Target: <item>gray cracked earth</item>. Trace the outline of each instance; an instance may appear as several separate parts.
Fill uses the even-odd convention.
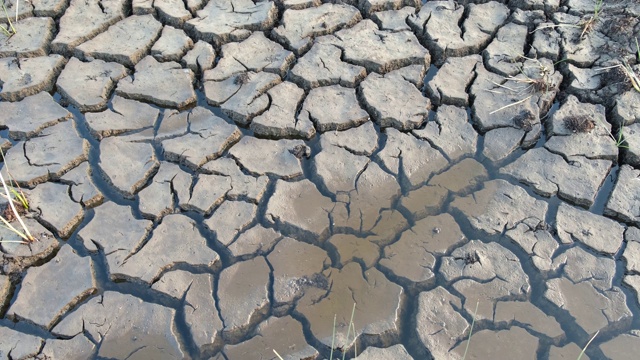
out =
[[[1,229],[0,312],[0,357],[10,359],[275,359],[327,359],[330,353],[352,359],[460,359],[468,346],[468,359],[576,359],[582,348],[596,334],[583,359],[638,359],[640,338],[640,96],[618,65],[625,61],[639,73],[640,2],[632,0],[609,0],[594,20],[595,0],[421,1],[217,0],[22,0],[13,36],[0,35],[0,145],[5,153],[2,174],[14,176],[31,201],[24,221],[39,241],[20,245],[11,231]],[[7,0],[9,14],[16,13],[16,0]]]

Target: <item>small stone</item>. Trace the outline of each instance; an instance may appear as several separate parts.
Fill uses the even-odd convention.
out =
[[[98,164],[104,176],[105,180],[126,198],[133,198],[138,191],[146,184],[151,176],[158,170],[159,164],[154,152],[153,147],[149,144],[131,142],[119,137],[110,137],[100,141],[100,152],[101,156]]]
[[[54,19],[47,17],[28,17],[13,23],[16,32],[10,36],[3,32],[0,32],[0,57],[16,57],[25,58],[43,56],[49,55],[49,43],[53,37],[55,26]]]
[[[155,57],[159,61],[173,61],[178,62],[193,45],[193,41],[186,35],[184,31],[167,25],[163,27],[162,34],[152,47],[150,54]]]
[[[366,77],[366,71],[364,67],[351,64],[341,61],[342,51],[338,46],[327,44],[315,43],[307,53],[298,60],[289,75],[291,80],[305,89],[312,89],[322,86],[339,85],[346,87],[354,88],[358,83]]]
[[[106,31],[100,34],[94,38],[80,45],[75,49],[74,54],[76,57],[83,58],[89,57],[120,63],[126,66],[134,66],[143,58],[159,35],[162,29],[162,24],[156,20],[152,15],[134,15],[128,17],[113,25]],[[126,38],[128,41],[118,41]]]
[[[66,61],[61,55],[51,55],[38,57],[22,59],[18,58],[5,58],[0,60],[0,80],[3,84],[0,93],[0,99],[7,101],[18,101],[23,99],[28,96],[34,95],[42,91],[50,92],[53,88],[55,79],[63,68]]]
[[[93,270],[90,257],[78,257],[70,246],[63,246],[54,259],[42,266],[30,268],[23,280],[17,296],[7,313],[9,317],[16,319],[24,319],[49,330],[55,323],[71,309],[90,295],[97,291],[96,285],[91,275]],[[46,303],[42,301],[39,306],[32,306],[39,299],[47,299]],[[59,281],[61,277],[66,280]]]
[[[195,79],[193,72],[188,69],[183,69],[178,63],[172,62],[159,63],[151,56],[147,56],[135,65],[135,73],[120,80],[116,89],[116,94],[128,98],[136,100],[150,102],[163,107],[184,108],[196,102],[196,95],[193,86]],[[173,86],[165,86],[170,83]]]
[[[22,100],[17,102],[0,101],[0,126],[9,128],[9,136],[15,140],[24,140],[35,136],[47,128],[71,118],[72,114],[62,107],[46,92],[41,92],[33,96],[29,96]]]
[[[199,75],[212,68],[216,57],[216,52],[210,44],[200,40],[196,42],[192,49],[188,51],[181,61],[181,64],[185,67],[192,70],[194,74]]]
[[[107,62],[97,59],[90,62],[83,62],[72,56],[57,80],[56,85],[57,89],[66,101],[78,108],[81,112],[106,110],[109,95],[118,81],[127,75],[127,70],[123,65],[111,62]]]
[[[241,262],[232,265],[221,272],[218,287],[219,308],[224,327],[223,337],[229,342],[237,342],[245,331],[265,318],[270,305],[269,294],[269,278],[271,272],[263,256],[255,259]]]
[[[427,118],[429,109],[431,108],[430,100],[422,95],[421,91],[416,88],[413,84],[401,78],[393,76],[382,76],[378,74],[372,73],[360,84],[360,95],[365,107],[372,115],[375,122],[382,127],[387,127],[392,126],[399,130],[405,131],[413,129],[422,125]]]
[[[300,160],[290,151],[299,145],[304,145],[304,142],[297,140],[275,140],[258,139],[254,137],[245,136],[229,150],[229,154],[249,172],[256,175],[265,175],[270,174],[285,179],[295,178],[302,175],[302,169]],[[254,155],[258,153],[262,154],[259,158]]]
[[[84,114],[88,126],[91,133],[96,139],[101,140],[106,137],[120,135],[127,132],[138,131],[153,128],[159,114],[159,110],[147,104],[128,99],[115,95],[111,102],[111,108],[100,112],[93,112]]]
[[[95,37],[99,34],[104,32],[110,26],[125,18],[127,2],[123,0],[108,1],[103,4],[100,0],[72,0],[59,22],[59,31],[56,37],[51,43],[51,47],[53,52],[69,55],[79,45]]]
[[[123,294],[112,291],[105,291],[102,295],[92,298],[62,320],[51,332],[69,337],[86,332],[95,339],[101,339],[97,356],[107,358],[124,358],[134,353],[136,357],[151,359],[170,358],[182,358],[186,355],[181,350],[173,328],[176,310],[158,304],[146,302],[129,294]],[[124,338],[122,334],[131,334]],[[136,314],[135,318],[130,316]]]
[[[216,240],[226,247],[233,243],[239,234],[245,231],[255,219],[257,212],[257,206],[250,203],[239,201],[226,201],[218,207],[210,218],[204,221],[205,225],[216,234]]]
[[[358,10],[350,5],[326,3],[319,6],[298,10],[289,9],[285,10],[281,21],[282,25],[272,30],[272,35],[279,41],[284,43],[298,55],[301,55],[309,49],[313,44],[314,38],[318,36],[332,33],[344,27],[350,27],[362,20],[362,16]]]
[[[197,11],[197,17],[186,22],[184,28],[195,36],[196,40],[201,40],[211,43],[218,47],[229,42],[239,42],[249,37],[253,31],[264,31],[269,29],[276,23],[278,16],[278,12],[277,7],[274,2],[269,1],[265,2],[255,3],[250,0],[235,1],[227,0],[216,0],[208,2],[203,9]]]
[[[140,249],[116,269],[111,269],[111,276],[113,280],[124,279],[133,279],[150,284],[156,281],[166,270],[181,264],[186,264],[194,268],[207,269],[214,269],[220,259],[219,255],[207,246],[206,240],[195,227],[194,221],[184,215],[172,214],[164,217],[162,223],[155,228],[151,237]],[[171,247],[171,251],[166,251],[167,247]],[[183,239],[177,243],[176,239]]]

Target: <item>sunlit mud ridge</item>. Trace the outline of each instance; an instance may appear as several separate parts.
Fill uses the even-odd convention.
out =
[[[4,153],[2,174],[16,194],[21,188],[29,202],[20,215],[36,242],[24,242],[7,198],[0,199],[0,213],[16,230],[0,227],[0,359],[329,359],[463,359],[514,359],[576,359],[591,339],[582,359],[636,359],[640,350],[640,54],[640,2],[633,0],[373,1],[132,0],[7,0],[0,20],[0,96],[0,147]]]

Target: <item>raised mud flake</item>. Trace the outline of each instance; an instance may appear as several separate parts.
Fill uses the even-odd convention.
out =
[[[322,272],[331,286],[325,289],[317,288],[309,288],[298,302],[294,311],[305,318],[309,322],[312,335],[326,347],[330,347],[333,341],[335,347],[348,351],[355,342],[352,336],[346,336],[350,321],[352,310],[352,306],[344,306],[344,299],[352,299],[356,305],[352,323],[365,325],[356,326],[355,330],[357,337],[364,336],[377,338],[380,342],[389,343],[397,338],[400,327],[400,309],[403,297],[403,289],[398,285],[388,281],[382,273],[374,268],[363,272],[359,264],[355,263],[349,263],[340,270],[331,268]],[[333,315],[336,316],[335,331],[333,325]],[[335,332],[335,337],[331,335]]]
[[[411,12],[409,13],[413,13],[415,9],[420,9],[422,2],[415,0],[362,0],[358,2],[358,8],[365,13],[370,15],[376,12],[387,10],[391,10],[406,9],[406,7],[412,7]],[[405,17],[409,15],[408,13]]]
[[[96,345],[93,343],[82,334],[78,334],[71,339],[48,339],[40,352],[40,357],[36,357],[36,359],[70,359],[68,360],[77,359],[90,358],[94,353]]]
[[[625,285],[629,288],[633,290],[636,296],[637,303],[640,304],[640,275],[625,275],[622,282]]]
[[[4,33],[0,33],[0,57],[31,57],[46,56],[49,52],[49,44],[53,35],[55,27],[54,20],[48,17],[28,17],[13,24],[17,32],[9,37]]]
[[[640,226],[640,199],[637,195],[640,190],[640,171],[634,169],[628,165],[622,165],[619,172],[613,191],[605,206],[604,214],[611,217]]]
[[[0,356],[7,359],[11,358],[20,359],[34,358],[39,354],[44,342],[44,339],[28,334],[22,333],[5,326],[0,327],[0,336],[3,340],[0,344]]]
[[[606,342],[600,345],[600,348],[607,358],[616,359],[621,358],[619,359],[631,358],[640,351],[640,330],[632,330],[627,333],[621,334]]]
[[[323,132],[334,130],[343,130],[361,125],[369,120],[369,114],[359,106],[355,89],[347,88],[337,85],[316,88],[311,90],[304,101],[299,117],[302,121],[313,121],[318,131]]]
[[[571,157],[567,160],[543,148],[537,148],[528,151],[514,162],[501,169],[501,173],[513,176],[521,182],[533,187],[534,191],[544,196],[551,196],[556,194],[561,198],[574,204],[586,207],[591,206],[600,187],[608,174],[613,162],[609,160],[593,160],[578,156]]]
[[[605,108],[601,105],[595,105],[581,102],[574,96],[570,95],[565,103],[547,120],[548,138],[544,147],[555,154],[560,154],[566,157],[581,156],[591,159],[600,159],[617,160],[618,152],[615,142],[609,135],[612,129],[605,116]]]
[[[537,359],[536,354],[536,350],[538,349],[539,339],[520,327],[514,326],[506,330],[497,330],[497,331],[485,329],[474,333],[470,339],[465,340],[450,351],[458,356],[456,358],[462,358],[467,346],[467,341],[470,341],[469,352],[474,358],[483,359],[508,360],[513,359],[532,360]]]
[[[494,162],[498,162],[506,158],[523,145],[526,134],[525,130],[511,127],[501,127],[490,130],[484,134],[484,145],[482,151],[483,156]],[[537,123],[537,127],[541,127],[541,125]]]
[[[268,1],[254,3],[250,0],[233,1],[231,0],[215,0],[208,2],[203,9],[197,11],[197,17],[186,22],[184,28],[193,34],[195,38],[220,46],[231,41],[241,41],[249,37],[253,31],[264,31],[270,29],[277,20],[278,12],[275,3]]]
[[[319,355],[318,351],[308,344],[303,333],[301,324],[289,315],[281,318],[274,317],[270,317],[259,325],[256,331],[256,336],[237,345],[227,345],[221,350],[228,359],[243,359],[241,358],[254,359],[263,358],[265,359],[273,357],[275,350],[282,359],[297,359],[306,360],[315,359]]]
[[[482,4],[469,4],[468,16],[459,27],[465,8],[453,1],[436,1],[421,7],[419,14],[408,17],[408,22],[434,55],[434,61],[437,66],[442,65],[447,58],[465,56],[478,52],[487,45],[502,24],[506,22],[510,12],[506,5],[493,2]]]
[[[552,303],[568,312],[585,332],[591,334],[598,330],[617,322],[623,322],[629,320],[632,315],[626,303],[626,297],[623,291],[618,287],[613,285],[613,278],[616,272],[615,259],[595,255],[579,247],[573,247],[554,258],[554,266],[562,270],[559,277],[547,281],[544,297]]]
[[[47,329],[51,328],[58,320],[62,316],[79,302],[97,290],[91,275],[92,267],[89,257],[78,257],[70,246],[63,246],[54,259],[44,265],[28,269],[17,296],[7,313],[9,317],[17,319],[24,319]],[[32,305],[39,302],[39,306]],[[60,281],[61,276],[65,281]],[[45,302],[40,301],[47,298]]]
[[[387,127],[392,126],[400,130],[410,130],[420,126],[426,120],[431,104],[429,99],[423,96],[421,92],[411,83],[401,78],[393,76],[383,76],[373,73],[368,76],[364,81],[360,83],[361,98],[365,107],[372,115],[375,122],[382,127]]]
[[[0,21],[6,28],[7,18],[12,20],[12,22],[29,17],[34,16],[33,11],[33,7],[32,0],[21,3],[17,1],[13,0],[9,0],[4,3],[7,10],[8,16],[3,12],[0,16]]]
[[[75,47],[103,32],[111,25],[125,18],[126,1],[122,0],[105,1],[103,4],[101,0],[72,0],[69,6],[60,20],[59,31],[56,37],[51,44],[53,52],[70,55]]]
[[[210,218],[204,220],[204,224],[212,231],[216,234],[216,240],[225,246],[232,244],[239,234],[245,231],[251,223],[255,221],[257,210],[257,205],[241,201],[226,201],[218,207]]]
[[[236,42],[223,45],[221,49],[221,58],[215,68],[206,72],[204,80],[220,81],[228,78],[236,74],[248,71],[259,72],[263,71],[276,74],[284,78],[290,66],[295,61],[295,56],[289,51],[283,48],[281,45],[270,40],[261,32],[254,32],[250,37],[239,43]]]
[[[319,247],[295,240],[287,237],[283,239],[277,244],[272,252],[267,256],[267,260],[273,269],[274,308],[294,306],[294,302],[304,295],[307,289],[312,288],[318,288],[325,289],[330,285],[322,272],[330,263],[330,259],[325,251]]]
[[[327,144],[342,148],[354,154],[370,156],[378,149],[378,134],[372,122],[366,122],[360,126],[341,131],[326,132],[322,134],[321,143],[323,147]]]
[[[298,55],[302,55],[313,45],[313,41],[315,37],[332,33],[342,28],[352,26],[359,22],[363,18],[357,9],[350,5],[325,3],[317,7],[312,7],[299,10],[289,9],[285,10],[280,26],[272,30],[272,35],[279,41],[286,44],[290,48]]]
[[[448,58],[438,71],[431,81],[426,84],[425,90],[428,95],[435,105],[445,104],[465,107],[469,105],[469,97],[466,90],[475,77],[475,69],[477,65],[483,61],[481,55],[471,55],[464,57],[456,57]]]
[[[111,137],[103,139],[100,143],[100,159],[98,164],[106,181],[116,188],[125,198],[133,198],[138,191],[144,186],[152,175],[157,171],[159,164],[154,152],[153,147],[149,144],[131,142],[119,137]]]
[[[504,180],[492,180],[485,183],[483,189],[465,197],[457,198],[451,203],[450,207],[464,214],[475,229],[483,231],[491,235],[499,234],[506,230],[514,228],[521,223],[534,227],[545,219],[548,206],[547,203],[529,196],[523,188],[511,184]]]
[[[161,224],[155,228],[151,237],[140,249],[117,268],[110,270],[111,277],[115,279],[133,279],[150,284],[157,280],[164,271],[180,264],[187,264],[192,267],[204,269],[214,269],[220,259],[219,255],[207,246],[207,241],[199,232],[194,221],[184,215],[172,214],[164,217]],[[171,251],[166,250],[171,247]]]
[[[394,31],[411,30],[411,29],[406,20],[411,15],[415,14],[416,8],[420,8],[422,2],[415,4],[409,4],[409,6],[403,7],[396,10],[389,10],[376,12],[371,15],[371,19],[378,25],[381,30],[390,30]],[[379,1],[374,0],[373,2],[389,2],[385,0]],[[396,1],[394,2],[398,3],[400,2]],[[416,7],[410,6],[415,5]]]
[[[40,131],[38,136],[19,143],[7,151],[5,159],[11,166],[13,178],[19,183],[31,186],[58,178],[87,159],[88,141],[80,137],[76,131],[72,121],[65,121]]]
[[[628,164],[636,168],[640,167],[640,123],[634,123],[634,124],[621,128],[621,133],[617,134],[623,137],[624,141],[622,145],[628,147],[623,153],[623,163]]]
[[[180,201],[180,199],[189,199],[190,195],[189,191],[192,183],[192,175],[182,170],[178,165],[163,161],[149,186],[145,187],[138,195],[139,201],[139,208],[142,215],[154,219],[158,219],[174,211],[175,207],[174,198]]]
[[[175,310],[161,305],[145,302],[133,296],[106,290],[101,296],[95,297],[87,302],[63,319],[51,332],[65,336],[74,336],[83,332],[87,332],[95,339],[101,339],[100,347],[97,356],[107,358],[125,358],[135,353],[135,357],[148,358],[183,358],[185,354],[181,350],[174,331]],[[137,314],[133,318],[130,314]]]
[[[337,250],[339,261],[343,266],[350,262],[358,262],[365,265],[363,266],[367,269],[372,267],[377,263],[380,256],[380,247],[376,244],[367,238],[363,238],[350,234],[335,234],[326,241]]]
[[[166,273],[157,282],[153,284],[152,288],[165,293],[179,300],[184,299],[184,309],[186,325],[195,343],[200,349],[204,346],[214,343],[222,330],[223,325],[220,319],[213,294],[214,292],[214,277],[210,274],[195,274],[181,270],[177,270]]]
[[[592,213],[588,211],[578,209],[564,203],[561,203],[556,216],[556,226],[558,234],[563,243],[571,243],[576,240],[599,252],[610,255],[616,254],[620,248],[624,239],[624,235],[625,228],[617,222],[607,218]]]
[[[156,10],[159,19],[164,23],[178,28],[182,28],[185,22],[191,19],[192,15],[190,11],[186,9],[185,4],[187,3],[180,0],[154,0],[153,5]]]
[[[244,168],[252,174],[263,175],[273,175],[285,179],[295,178],[302,175],[301,161],[294,154],[295,149],[300,146],[305,146],[304,142],[300,140],[274,140],[260,139],[253,137],[245,136],[229,150],[229,154]],[[260,154],[259,158],[255,154]]]
[[[134,66],[144,57],[160,34],[163,25],[151,15],[143,15],[141,16],[133,15],[109,27],[107,31],[80,45],[74,51],[74,55],[80,58],[95,58],[120,63],[126,66]],[[127,39],[127,41],[122,41],[122,39]]]
[[[331,199],[324,197],[317,189],[313,183],[305,179],[305,180],[294,182],[288,182],[281,180],[276,181],[274,193],[269,200],[265,215],[268,221],[272,223],[277,223],[295,227],[305,231],[313,233],[315,236],[322,237],[328,232],[330,223],[329,215],[335,206]]]
[[[553,14],[552,19],[555,24],[566,25],[557,27],[557,31],[561,34],[561,47],[566,58],[569,62],[583,68],[589,68],[596,64],[606,64],[607,60],[611,60],[611,56],[605,52],[604,54],[602,49],[607,47],[607,45],[614,45],[610,38],[600,31],[590,31],[587,35],[582,35],[583,30],[583,26],[574,26],[581,22],[581,18],[570,14],[559,12]]]
[[[181,64],[185,67],[192,70],[194,74],[198,75],[212,68],[216,57],[216,53],[213,47],[209,44],[199,39],[195,44],[192,49],[187,52],[185,56],[181,60]]]
[[[6,274],[21,272],[26,268],[35,264],[41,263],[42,259],[46,259],[61,246],[52,233],[33,218],[29,218],[23,217],[23,221],[33,236],[39,240],[28,244],[20,243],[21,238],[17,236],[14,232],[4,227],[0,228],[0,240],[4,240],[0,245],[4,262],[3,266],[3,270]],[[17,228],[21,226],[15,221],[12,225]],[[6,202],[0,206],[6,207]]]
[[[323,138],[321,141],[322,150],[313,157],[313,165],[319,181],[332,193],[336,195],[336,198],[340,201],[348,202],[350,197],[350,192],[357,192],[357,182],[360,176],[365,170],[371,160],[364,156],[355,155],[344,149],[336,146],[326,144]]]
[[[4,101],[0,102],[0,126],[9,128],[9,136],[14,140],[23,140],[33,137],[41,132],[45,129],[71,118],[72,114],[57,103],[50,94],[46,92],[42,92],[17,102],[10,102]]]
[[[197,107],[186,112],[175,112],[171,113],[166,111],[159,130],[156,139],[162,139],[165,131],[170,132],[166,135],[182,135],[161,141],[162,149],[167,160],[181,163],[192,169],[196,170],[208,162],[217,158],[241,137],[241,132],[235,125],[227,123],[224,119],[220,118],[204,107]],[[177,122],[181,125],[173,127]]]
[[[92,252],[102,251],[105,255],[108,267],[112,272],[119,268],[124,262],[141,244],[151,230],[153,223],[147,220],[139,220],[133,217],[130,207],[118,205],[112,202],[108,202],[97,207],[95,210],[95,214],[91,221],[79,231],[78,236],[83,243],[86,249]],[[120,231],[112,231],[117,228]]]
[[[267,176],[262,176],[256,177],[244,174],[233,159],[229,158],[219,158],[202,166],[201,170],[205,173],[210,173],[231,177],[231,184],[232,188],[226,194],[227,198],[231,200],[243,200],[258,203],[262,198],[267,188],[267,185],[269,180]]]
[[[435,174],[440,172],[448,165],[448,161],[439,151],[435,149],[426,141],[422,141],[412,135],[403,133],[393,128],[386,129],[387,139],[385,148],[380,151],[378,155],[385,167],[391,171],[403,183],[413,189],[421,186]]]
[[[615,104],[612,113],[613,122],[618,126],[629,125],[640,122],[640,93],[632,89],[625,92],[615,99]]]
[[[0,307],[4,309],[4,307],[8,304],[11,299],[9,296],[12,295],[11,292],[11,282],[9,276],[5,275],[0,275]]]
[[[39,211],[39,217],[42,221],[55,229],[61,238],[68,238],[84,217],[84,212],[80,204],[72,200],[68,194],[69,186],[55,183],[48,182],[39,185],[34,189],[29,191],[30,207]]]
[[[0,60],[0,83],[2,83],[2,89],[0,92],[0,99],[7,101],[18,101],[28,96],[34,95],[42,91],[52,91],[56,78],[64,66],[66,60],[60,55],[51,55],[38,57],[22,59],[9,57]]]
[[[625,241],[628,243],[622,255],[626,263],[626,269],[627,273],[632,274],[636,274],[640,273],[640,229],[633,227],[629,227],[625,232]]]
[[[168,25],[163,27],[161,36],[154,44],[151,48],[150,54],[155,57],[159,61],[173,61],[178,62],[193,45],[193,41],[185,33],[182,29],[177,29]]]
[[[443,105],[438,108],[434,121],[429,121],[423,129],[415,129],[411,132],[419,138],[429,141],[434,146],[442,151],[450,161],[456,161],[465,156],[474,156],[477,150],[478,134],[471,124],[469,123],[466,111],[462,108],[447,105]]]
[[[526,223],[519,223],[516,227],[505,232],[505,236],[518,245],[529,255],[534,266],[541,271],[549,271],[554,268],[552,258],[555,252],[560,245],[551,232],[551,227],[542,222],[533,227]]]
[[[206,215],[210,214],[213,209],[224,201],[227,192],[231,191],[231,180],[228,176],[216,175],[200,174],[192,188],[190,196],[188,199],[180,199],[179,204],[180,207],[185,210],[190,210],[202,213]]]
[[[516,24],[512,22],[500,28],[492,42],[487,47],[483,52],[484,59],[484,63],[487,69],[502,76],[516,76],[521,70],[521,66],[518,62],[524,57],[524,51],[528,30],[526,26]]]
[[[465,241],[465,237],[452,216],[447,213],[432,217],[428,217],[419,221],[411,228],[403,232],[398,241],[384,248],[383,257],[379,262],[380,266],[406,281],[419,284],[431,283],[435,281],[434,271],[436,263],[436,257],[444,254]]]
[[[543,23],[538,24],[538,27],[533,34],[533,41],[531,50],[527,56],[531,58],[546,58],[554,61],[558,61],[561,53],[560,43],[561,39],[559,32],[553,28],[554,23]],[[547,28],[544,26],[550,26]]]
[[[57,18],[61,16],[68,6],[67,2],[63,0],[31,0],[34,10],[34,15],[41,17],[48,17]]]
[[[91,208],[99,205],[103,202],[104,198],[103,194],[98,189],[91,178],[92,170],[88,162],[82,162],[80,165],[65,174],[60,178],[61,182],[70,185],[70,196],[73,201],[78,203],[85,207]]]
[[[447,198],[449,193],[447,189],[437,186],[432,186],[426,185],[411,191],[409,193],[401,198],[400,203],[401,208],[409,212],[413,216],[414,220],[423,218],[429,215],[435,215],[439,213]]]
[[[159,106],[177,108],[184,108],[196,102],[196,95],[193,86],[195,79],[193,72],[188,69],[183,69],[178,63],[172,62],[159,63],[151,56],[147,56],[135,65],[135,73],[120,80],[116,89],[116,94],[126,98],[142,101],[150,102]],[[171,87],[166,85],[171,83]]]
[[[453,193],[459,194],[468,192],[470,190],[477,187],[489,178],[489,174],[484,166],[473,158],[467,158],[457,163],[446,171],[435,176],[429,181],[429,185],[442,187]]]
[[[497,243],[490,243],[486,244],[478,240],[472,240],[452,252],[450,256],[443,257],[439,272],[446,280],[453,283],[452,287],[466,299],[479,299],[479,304],[475,319],[494,319],[496,302],[500,300],[523,300],[530,290],[529,278],[523,269],[516,255]],[[464,307],[468,313],[476,313],[472,301],[465,301]]]
[[[107,62],[97,59],[90,62],[82,62],[73,56],[66,65],[57,80],[56,85],[57,89],[66,101],[78,108],[81,112],[105,110],[107,106],[108,97],[115,86],[116,82],[127,75],[127,70],[123,65],[111,62]]]
[[[341,57],[342,51],[338,46],[327,44],[315,43],[307,53],[299,59],[289,74],[291,81],[306,89],[310,89],[322,86],[339,85],[346,87],[355,87],[357,83],[366,77],[366,71],[364,67],[342,62]]]
[[[387,348],[367,347],[361,354],[357,356],[354,360],[383,360],[387,359],[406,360],[413,360],[413,359],[402,344],[398,344]]]
[[[254,259],[237,263],[221,271],[218,287],[219,308],[222,320],[224,324],[223,337],[231,342],[238,341],[247,329],[263,320],[268,311],[270,305],[269,294],[269,279],[271,271],[263,256]]]
[[[264,255],[270,252],[282,237],[278,232],[270,228],[265,228],[259,224],[241,233],[234,242],[227,247],[230,252],[234,257],[242,259],[259,255]]]
[[[532,330],[546,335],[551,338],[557,338],[565,333],[556,319],[546,314],[536,306],[529,302],[507,301],[501,301],[496,304],[494,323],[505,322],[509,323],[516,322],[523,325]]]
[[[271,105],[264,113],[254,118],[250,126],[255,135],[273,138],[299,138],[310,139],[315,135],[316,131],[312,122],[308,119],[296,117],[298,106],[302,103],[304,96],[304,91],[294,84],[290,82],[282,82],[269,90],[268,93],[271,100]]]
[[[470,325],[458,311],[462,306],[461,300],[448,292],[445,288],[440,286],[427,292],[420,292],[418,300],[418,309],[415,320],[417,334],[421,342],[429,351],[434,357],[444,359],[451,358],[450,350],[466,333]]]
[[[136,131],[153,128],[160,111],[150,105],[133,100],[131,100],[115,95],[112,100],[111,108],[100,112],[92,112],[84,114],[88,126],[91,133],[96,139],[101,140],[106,137],[118,135],[128,132]]]
[[[214,70],[209,70],[204,74],[203,84],[205,95],[209,104],[213,106],[220,106],[223,112],[241,126],[245,126],[249,124],[254,117],[261,114],[269,108],[270,102],[266,91],[282,82],[280,76],[266,72],[252,73],[254,72],[244,72],[222,81],[217,81],[209,80],[207,74]]]
[[[334,34],[318,38],[315,42],[325,44],[333,44],[343,50],[343,58],[353,64],[365,67],[368,72],[376,72],[382,74],[410,65],[423,65],[428,68],[430,61],[429,53],[418,41],[414,34],[409,31],[401,31],[397,32],[380,30],[373,21],[367,19],[360,22],[351,28],[341,30]]]

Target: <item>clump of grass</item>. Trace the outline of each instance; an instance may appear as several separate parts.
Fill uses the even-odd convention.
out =
[[[18,190],[13,187],[10,190],[1,172],[0,175],[0,183],[1,181],[5,193],[1,195],[7,199],[9,207],[4,212],[4,216],[0,215],[0,226],[3,226],[20,237],[22,240],[17,241],[5,240],[0,240],[3,242],[8,242],[29,243],[35,241],[36,239],[30,232],[21,217],[21,212],[16,208],[16,204],[20,206],[25,213],[29,208],[29,203],[24,193],[17,183],[12,177],[9,170],[8,165],[5,160],[4,165],[10,178],[10,185],[15,184]],[[14,220],[17,220],[21,226],[22,231],[19,230],[10,223]],[[0,148],[0,153],[4,160],[4,154]]]
[[[633,69],[626,60],[623,59],[621,63],[615,65],[602,68],[596,69],[598,71],[602,71],[614,69],[621,69],[628,79],[633,87],[637,92],[640,92],[640,79]],[[638,55],[640,57],[640,49]]]
[[[591,32],[593,28],[599,19],[602,8],[604,4],[604,0],[597,0],[594,9],[593,15],[581,22],[583,29],[579,39],[583,39],[585,34]]]
[[[564,126],[570,131],[574,133],[585,133],[590,131],[595,128],[595,123],[589,116],[585,115],[578,115],[574,116],[570,116],[564,119]]]
[[[0,29],[9,37],[17,33],[17,32],[11,20],[6,7],[4,0],[2,0],[2,7],[4,11],[6,17],[9,24],[9,29],[4,26],[0,25]],[[19,5],[18,0],[16,0],[16,23],[18,20],[18,13]]]

